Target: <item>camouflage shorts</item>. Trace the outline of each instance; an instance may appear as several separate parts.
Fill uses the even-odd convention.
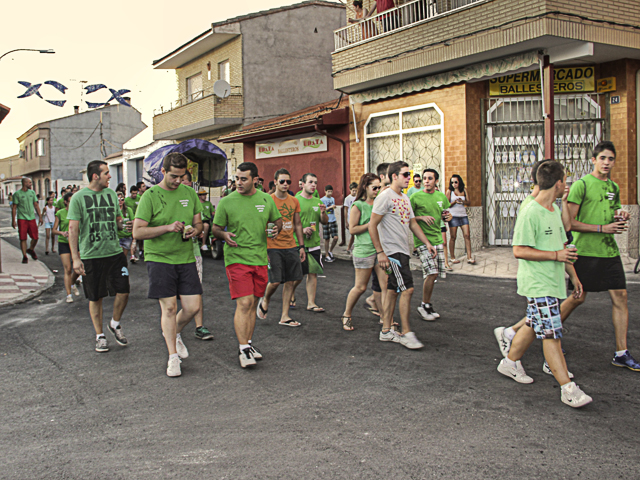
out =
[[[560,306],[560,300],[555,297],[541,297],[535,298],[527,297],[528,303],[526,317],[526,325],[533,328],[538,339],[557,339],[562,338],[562,326]]]

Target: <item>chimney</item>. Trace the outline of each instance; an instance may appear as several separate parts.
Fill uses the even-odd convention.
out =
[[[76,114],[80,113],[79,110],[79,106],[74,106],[74,114]]]

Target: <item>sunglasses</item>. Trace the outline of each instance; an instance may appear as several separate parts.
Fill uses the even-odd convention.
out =
[[[404,176],[405,178],[409,178],[411,174],[411,172],[405,172],[400,175]]]
[[[380,190],[381,188],[381,186],[375,186],[373,187],[372,188],[372,189],[374,192]]]
[[[292,181],[290,180],[281,179],[280,181],[279,179],[279,184],[282,184],[280,185],[287,183],[285,184],[291,185],[292,183]]]

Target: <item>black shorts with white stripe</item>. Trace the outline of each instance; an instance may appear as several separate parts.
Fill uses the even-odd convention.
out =
[[[390,262],[392,273],[388,277],[388,281],[387,288],[400,293],[406,290],[414,287],[413,278],[410,267],[410,256],[400,253],[395,253],[388,256]]]

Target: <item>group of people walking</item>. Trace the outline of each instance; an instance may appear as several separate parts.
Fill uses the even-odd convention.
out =
[[[181,362],[189,356],[180,332],[195,317],[197,330],[213,338],[202,324],[202,265],[197,238],[205,236],[203,217],[207,211],[212,236],[224,243],[225,268],[232,300],[236,301],[234,325],[239,347],[238,356],[242,368],[253,366],[264,357],[253,341],[256,318],[266,319],[276,290],[283,284],[280,326],[299,327],[301,322],[290,317],[290,309],[296,307],[295,290],[306,277],[307,312],[322,313],[326,310],[316,304],[317,275],[324,270],[319,227],[329,225],[331,202],[317,194],[318,176],[309,172],[300,179],[301,190],[294,196],[291,191],[292,177],[286,169],[279,169],[274,176],[275,191],[270,195],[256,188],[258,169],[251,161],[239,164],[235,173],[235,190],[221,199],[217,207],[203,205],[207,197],[191,188],[186,156],[173,152],[163,159],[163,180],[139,197],[134,210],[122,195],[108,188],[110,177],[107,163],[97,160],[87,165],[89,187],[63,196],[64,208],[56,212],[52,233],[58,236],[68,296],[75,294],[75,279],[81,275],[96,336],[96,352],[109,351],[103,328],[102,298],[115,295],[112,317],[107,327],[119,345],[128,345],[120,323],[129,295],[128,251],[132,237],[143,244],[149,279],[148,297],[158,300],[161,311],[161,325],[168,352],[167,376],[181,376]],[[626,348],[628,317],[625,276],[614,236],[626,229],[629,214],[621,209],[618,186],[608,177],[615,163],[615,148],[611,142],[603,142],[593,149],[594,171],[568,189],[562,164],[548,160],[538,162],[531,171],[535,188],[520,208],[513,239],[514,255],[519,259],[518,294],[528,298],[526,317],[511,327],[497,327],[494,332],[503,356],[497,371],[520,383],[532,383],[520,361],[535,337],[542,340],[545,359],[543,371],[554,376],[561,386],[561,401],[576,408],[592,401],[571,379],[561,348],[562,324],[573,310],[585,301],[587,292],[609,291],[612,300],[616,345],[612,365],[640,372],[640,366]],[[409,262],[414,252],[420,259],[423,277],[421,301],[417,311],[423,321],[440,319],[432,300],[437,277],[447,275],[443,222],[448,222],[452,240],[458,227],[463,229],[469,261],[473,261],[468,236],[468,221],[462,213],[469,199],[461,177],[454,175],[445,194],[436,189],[440,174],[434,169],[425,169],[408,197],[406,192],[412,173],[405,162],[378,165],[376,173],[364,174],[354,190],[349,212],[349,230],[353,238],[354,287],[349,291],[341,321],[344,331],[353,331],[352,311],[372,278],[374,294],[371,299],[380,315],[379,340],[417,349],[424,347],[411,328],[410,315],[414,281]],[[565,271],[573,294],[566,298]],[[397,303],[401,324],[393,322]],[[562,214],[554,202],[562,197]]]

